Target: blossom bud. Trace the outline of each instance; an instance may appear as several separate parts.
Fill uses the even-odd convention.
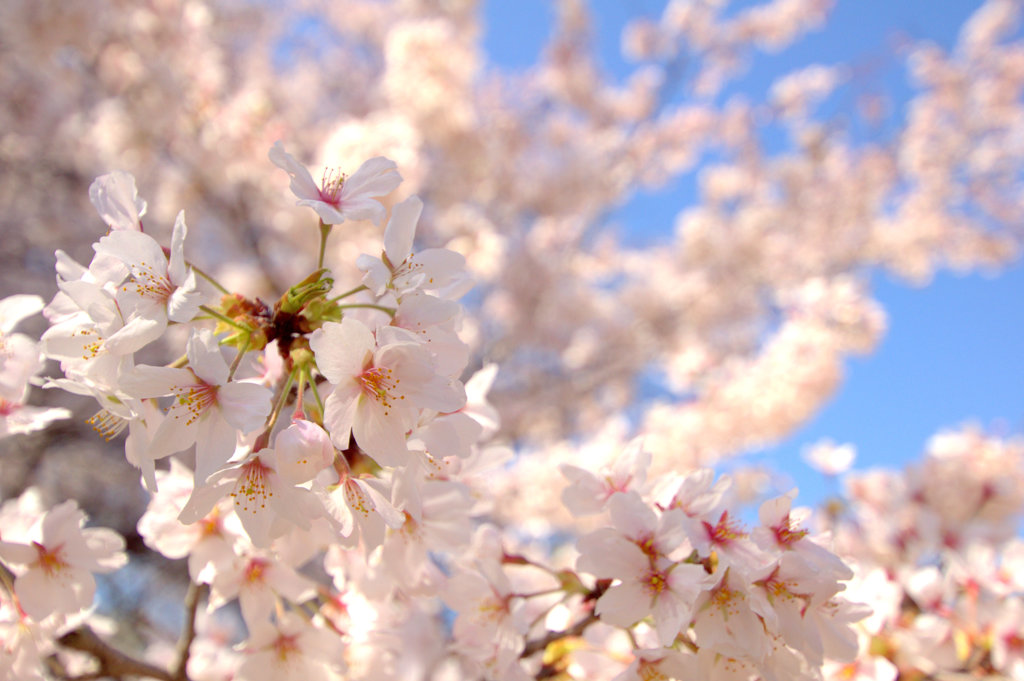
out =
[[[294,419],[292,424],[278,434],[275,440],[274,450],[277,458],[277,471],[279,476],[290,484],[297,485],[310,481],[322,470],[333,463],[335,451],[329,436],[324,429],[310,421],[302,419]]]

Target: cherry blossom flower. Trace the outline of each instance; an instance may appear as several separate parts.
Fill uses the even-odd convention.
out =
[[[362,254],[357,260],[357,266],[366,273],[362,281],[375,295],[381,295],[387,290],[392,290],[400,301],[405,294],[415,290],[437,290],[449,287],[464,275],[465,259],[461,254],[447,249],[429,249],[413,254],[412,250],[416,227],[423,205],[418,197],[412,196],[394,207],[385,231],[384,242],[385,247],[381,259]]]
[[[66,501],[47,512],[33,527],[26,538],[30,543],[13,542],[6,536],[0,543],[0,557],[18,567],[14,587],[21,608],[32,618],[40,620],[53,613],[70,614],[91,606],[95,590],[94,572],[110,572],[123,566],[127,561],[123,538],[114,531],[104,528],[83,528],[86,518],[75,501]]]
[[[42,356],[37,343],[24,334],[13,332],[19,323],[43,309],[43,300],[37,296],[25,295],[12,295],[0,300],[0,399],[15,402],[22,402],[30,378],[42,369]]]
[[[701,565],[675,562],[670,556],[688,549],[681,525],[682,512],[677,510],[658,515],[642,501],[636,493],[615,494],[608,502],[615,528],[603,528],[582,537],[577,544],[580,552],[577,568],[598,577],[618,580],[598,600],[596,612],[604,622],[628,628],[647,615],[653,616],[661,645],[669,646],[690,618],[697,598],[709,578]]]
[[[146,398],[173,395],[174,399],[165,418],[154,435],[149,454],[150,458],[158,459],[196,444],[196,480],[204,481],[233,455],[239,434],[249,433],[260,427],[270,410],[271,392],[266,387],[253,383],[228,380],[229,369],[221,354],[216,340],[209,330],[200,330],[193,333],[188,342],[189,367],[184,369],[146,366],[136,367],[134,374],[124,379],[126,389],[139,398]]]
[[[571,483],[562,491],[562,501],[573,514],[578,516],[598,513],[606,507],[607,503],[613,495],[631,490],[642,491],[646,480],[646,473],[650,460],[650,453],[643,449],[642,439],[638,438],[630,443],[622,454],[595,474],[585,469],[568,464],[561,464],[560,471]]]
[[[123,171],[115,171],[95,179],[89,188],[89,197],[99,214],[112,230],[142,231],[141,217],[146,213],[147,203],[138,196],[135,179],[131,174]]]
[[[376,479],[363,480],[348,474],[339,477],[330,471],[324,471],[314,482],[312,490],[320,499],[330,524],[342,535],[344,545],[354,547],[361,544],[367,553],[381,545],[385,538],[386,528],[398,529],[405,523],[405,515],[394,507],[383,492],[374,485],[383,485],[383,481]],[[328,481],[333,477],[338,479],[332,485]]]
[[[291,190],[300,199],[296,205],[312,207],[325,225],[341,224],[345,219],[370,220],[379,226],[385,214],[384,206],[374,198],[388,194],[402,182],[394,162],[382,157],[373,158],[363,163],[353,175],[347,177],[335,171],[326,171],[320,187],[316,184],[306,167],[285,151],[282,143],[278,141],[270,150],[269,157],[273,163],[287,172],[291,178]]]
[[[418,409],[427,408],[443,412],[453,412],[465,405],[465,393],[461,383],[436,374],[428,351],[406,331],[389,327],[378,330],[379,345],[372,332],[359,321],[346,317],[340,323],[328,322],[310,336],[310,346],[315,353],[318,369],[335,388],[325,403],[324,423],[338,449],[347,449],[351,434],[362,449],[382,465],[397,466],[406,463],[408,451],[405,435],[416,424]]]
[[[340,671],[345,666],[341,656],[338,636],[325,629],[308,623],[297,615],[285,613],[276,622],[257,627],[251,634],[243,649],[245,658],[237,671],[239,681],[328,681],[335,676],[331,672],[332,668]]]
[[[232,498],[234,511],[252,542],[258,547],[268,547],[272,540],[294,528],[309,529],[311,520],[322,514],[322,508],[314,495],[307,489],[295,486],[277,474],[275,452],[269,448],[248,455],[239,463],[213,474],[205,482],[197,485],[179,517],[183,523],[200,522],[227,494]]]
[[[294,418],[291,424],[275,436],[274,445],[277,472],[286,481],[295,486],[310,481],[322,470],[331,465],[335,457],[335,450],[327,432],[313,422],[299,418]]]
[[[198,312],[201,296],[197,288],[195,273],[186,267],[183,249],[187,231],[183,210],[177,216],[173,230],[169,260],[156,240],[144,233],[120,230],[103,237],[95,246],[96,252],[118,259],[128,267],[131,279],[118,290],[118,303],[128,317],[126,326],[148,327],[147,331],[138,332],[153,340],[163,333],[168,321],[189,322]]]

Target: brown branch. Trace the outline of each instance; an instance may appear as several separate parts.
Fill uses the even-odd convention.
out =
[[[99,664],[98,672],[75,678],[80,681],[91,678],[133,676],[156,679],[160,681],[180,681],[165,670],[136,659],[114,648],[104,641],[87,625],[83,625],[59,637],[58,643],[65,647],[90,654]]]
[[[176,649],[176,656],[177,662],[172,670],[172,677],[178,681],[187,681],[187,665],[189,660],[191,645],[196,636],[196,615],[203,590],[203,586],[191,581],[185,599],[186,609],[184,627]]]
[[[599,619],[592,611],[587,616],[565,631],[558,631],[552,632],[542,638],[526,642],[524,649],[520,656],[522,659],[544,650],[552,643],[560,639],[582,635],[584,630]]]

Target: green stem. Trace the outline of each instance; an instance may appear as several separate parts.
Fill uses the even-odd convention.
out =
[[[200,305],[200,309],[216,319],[237,329],[251,333],[251,328],[237,322],[205,305]]]
[[[243,344],[239,349],[229,369],[229,373],[228,380],[230,381],[233,377],[240,363],[242,358],[249,348],[251,343],[251,338],[252,336],[251,331],[247,331],[245,335],[245,340]]]
[[[296,371],[291,371],[288,375],[277,398],[274,408],[268,419],[266,430],[268,433],[273,428],[283,409],[287,402],[291,386],[294,381]]]
[[[327,301],[332,303],[365,290],[368,290],[365,285],[360,285],[335,297],[332,298]]]
[[[210,275],[198,267],[191,263],[186,261],[186,264],[197,274],[205,279],[224,294],[229,295],[231,292],[222,285]]]
[[[320,241],[317,265],[317,269],[321,269],[323,265],[325,254],[327,240],[333,225],[327,225],[321,219],[319,225],[320,231]]]
[[[324,412],[324,405],[321,397],[318,391],[316,382],[312,375],[312,368],[308,365],[305,367],[306,377],[312,393],[317,405],[319,413],[322,419]]]
[[[366,308],[379,310],[389,314],[389,316],[393,317],[397,314],[397,309],[380,305],[365,303],[355,303],[338,306],[338,309],[361,308]]]
[[[298,376],[297,394],[296,401],[296,407],[293,413],[293,419],[305,419],[305,414],[303,406],[303,396],[305,388],[307,373],[307,369],[304,367],[297,372]]]

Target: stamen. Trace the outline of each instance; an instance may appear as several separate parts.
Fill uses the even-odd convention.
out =
[[[94,430],[108,442],[125,430],[128,425],[128,420],[121,417],[104,408],[95,414],[86,421]]]

